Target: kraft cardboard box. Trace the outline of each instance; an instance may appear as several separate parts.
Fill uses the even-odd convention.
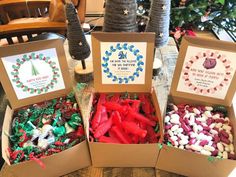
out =
[[[107,33],[97,32],[92,34],[93,59],[94,71],[94,79],[95,93],[122,93],[127,92],[131,94],[134,93],[148,93],[151,97],[156,111],[156,115],[161,121],[161,115],[155,91],[152,87],[152,66],[154,50],[154,33],[145,33],[141,34],[135,33]],[[157,143],[149,144],[115,144],[95,142],[89,141],[89,145],[91,156],[93,166],[98,167],[154,167],[156,163],[159,152],[159,147]],[[124,76],[128,76],[138,66],[135,64],[127,68],[127,63],[133,58],[132,53],[126,52],[127,59],[123,60],[121,65],[112,65],[120,58],[117,58],[117,53],[114,52],[114,48],[118,46],[117,51],[123,52],[122,47],[126,42],[127,49],[131,46],[139,50],[139,54],[143,56],[144,65],[143,70],[139,74],[140,79],[134,78],[134,82],[128,80],[125,84],[121,78]],[[102,60],[104,60],[103,55],[106,55],[106,51],[110,51],[111,48],[115,54],[110,54],[110,59],[107,63],[111,73],[107,75],[103,67],[104,66]],[[83,116],[87,126],[86,131],[89,139],[89,121],[93,98],[92,97],[87,114]],[[111,79],[107,76],[112,74],[115,75],[116,75],[117,79]],[[122,72],[123,69],[130,71],[127,73]],[[138,61],[134,60],[131,62],[135,63]],[[160,127],[161,131],[162,127]]]
[[[69,93],[73,90],[71,81],[64,52],[63,41],[59,40],[51,40],[12,45],[0,48],[0,70],[2,71],[0,78],[2,84],[12,107],[13,108],[7,107],[4,120],[2,132],[2,156],[7,164],[11,167],[11,171],[17,176],[21,177],[25,176],[46,177],[44,176],[53,177],[60,176],[91,165],[91,161],[87,141],[85,140],[78,144],[64,151],[39,159],[45,164],[46,168],[42,169],[35,161],[25,161],[18,164],[10,164],[9,155],[7,149],[10,145],[9,138],[6,134],[10,134],[11,130],[12,118],[14,111],[24,106],[26,106],[67,95]],[[37,71],[38,72],[32,72],[32,64]],[[17,70],[19,71],[18,76],[12,73]],[[41,56],[42,60],[38,60]],[[58,82],[54,82],[55,78]],[[24,89],[26,85],[28,89]],[[17,81],[13,79],[18,78]]]
[[[223,105],[227,108],[229,118],[233,128],[234,141],[233,142],[235,148],[236,146],[236,121],[232,101],[236,87],[236,78],[235,74],[236,62],[236,44],[232,43],[187,37],[183,39],[178,58],[169,96],[169,102],[176,104],[184,103],[192,105],[204,105],[208,106]],[[173,147],[163,144],[156,166],[156,168],[192,177],[204,177],[208,176],[217,177],[228,177],[236,176],[236,160],[212,158],[209,156],[203,155]],[[213,65],[206,69],[203,69],[204,63],[208,60],[212,60]],[[204,57],[204,53],[210,52],[210,57],[208,58]],[[193,89],[188,88],[194,85]],[[187,72],[188,76],[186,78],[185,76]]]

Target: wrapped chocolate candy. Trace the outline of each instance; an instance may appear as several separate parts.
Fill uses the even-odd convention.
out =
[[[78,106],[73,92],[67,96],[36,104],[26,107],[20,109],[14,112],[12,124],[12,132],[9,136],[11,144],[11,149],[8,149],[10,156],[10,162],[13,164],[21,162],[27,160],[34,160],[38,163],[43,167],[43,165],[39,158],[63,151],[64,150],[71,147],[85,139],[83,124]]]

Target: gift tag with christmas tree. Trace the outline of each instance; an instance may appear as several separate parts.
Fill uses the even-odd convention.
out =
[[[55,97],[59,91],[61,93],[66,89],[70,88],[70,80],[64,79],[65,78],[69,78],[69,74],[67,69],[65,69],[67,66],[66,60],[64,55],[62,55],[63,48],[62,41],[58,40],[49,40],[47,41],[42,41],[19,45],[12,46],[8,46],[1,49],[1,56],[0,66],[2,71],[6,71],[1,74],[0,78],[9,100],[13,107],[17,105],[22,106],[26,105],[31,99],[37,100],[39,102],[45,100],[45,97]]]

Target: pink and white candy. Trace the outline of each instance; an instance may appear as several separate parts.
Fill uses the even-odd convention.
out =
[[[179,106],[173,105],[173,110],[167,114],[164,121],[165,123],[165,139],[171,143],[172,145],[181,149],[185,149],[193,151],[200,153],[204,155],[219,156],[217,157],[228,159],[228,158],[233,159],[236,157],[234,151],[232,129],[231,125],[228,123],[230,122],[228,117],[223,117],[223,114],[217,113],[212,112],[213,108],[209,106],[203,106],[195,107],[187,105],[181,105]]]

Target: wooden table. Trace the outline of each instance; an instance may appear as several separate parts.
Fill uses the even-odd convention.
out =
[[[174,40],[170,38],[168,45],[156,50],[155,59],[159,59],[163,62],[163,66],[158,76],[153,79],[153,85],[156,89],[158,95],[158,99],[160,106],[162,112],[167,100],[167,95],[168,95],[171,82],[175,66],[178,53]],[[160,170],[156,170],[153,168],[99,168],[89,167],[71,173],[67,175],[64,175],[64,177],[155,177],[153,176],[160,177],[181,177],[178,175]],[[73,68],[78,61],[72,60],[68,52],[68,45],[65,41],[65,47],[66,55],[68,60],[69,70],[73,76]],[[0,176],[5,177],[15,177],[11,172],[10,168],[5,164],[0,172]]]

